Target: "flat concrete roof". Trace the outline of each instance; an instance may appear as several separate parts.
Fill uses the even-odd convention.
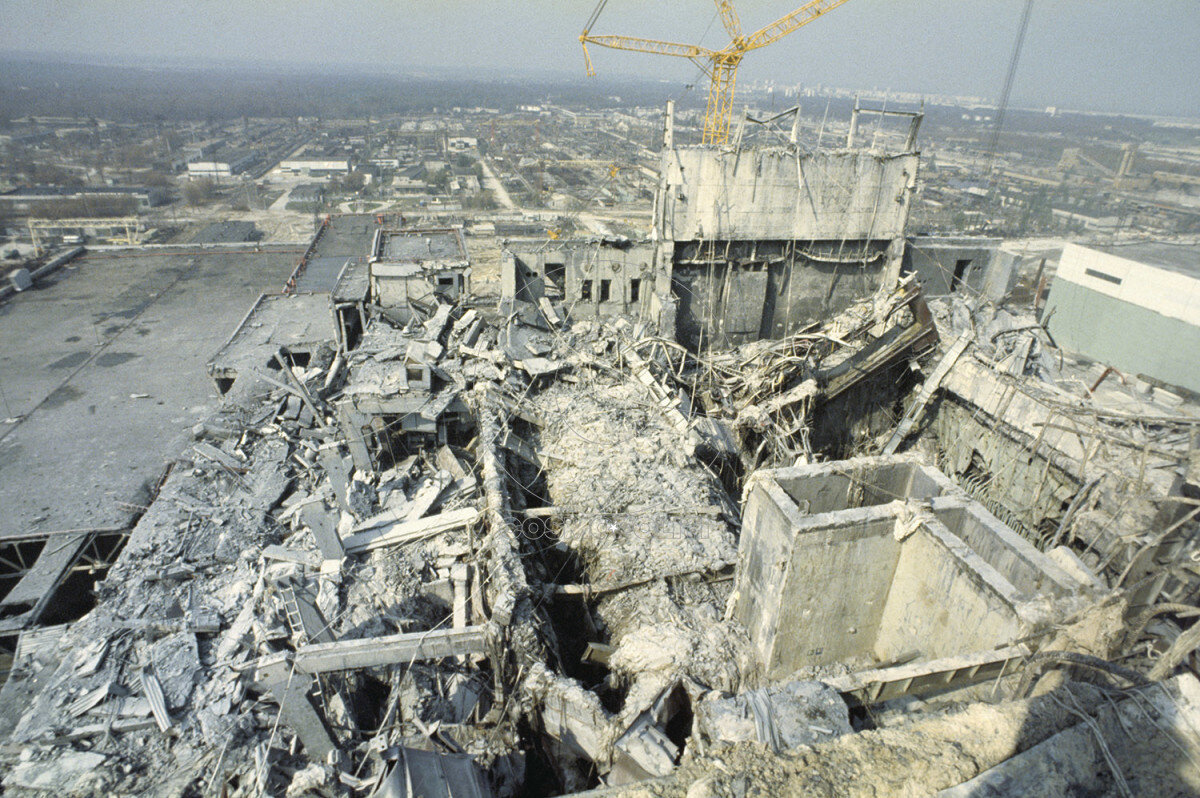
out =
[[[343,256],[318,257],[311,257],[296,283],[296,292],[332,292],[336,286],[339,278],[349,259]]]
[[[315,258],[334,257],[350,258],[355,257],[364,257],[369,255],[378,225],[374,214],[334,215],[311,257]]]
[[[347,264],[340,275],[332,293],[335,302],[359,301],[365,300],[368,294],[370,277],[369,266],[365,260],[352,259]]]
[[[143,487],[154,484],[168,460],[178,454],[191,427],[209,414],[218,397],[204,366],[263,290],[281,287],[295,265],[296,250],[264,247],[261,253],[174,251],[162,249],[126,250],[85,254],[32,289],[0,305],[0,508],[0,538],[57,530],[126,527],[144,499]]]
[[[335,338],[335,333],[329,293],[324,292],[286,294],[263,294],[258,298],[245,318],[229,339],[212,358],[212,366],[221,371],[251,369],[266,370],[271,359],[281,346],[305,350]]]
[[[1190,277],[1200,278],[1200,245],[1190,244],[1178,244],[1163,242],[1136,242],[1132,243],[1107,245],[1086,245],[1091,249],[1186,275]]]
[[[459,261],[466,260],[466,253],[460,236],[457,231],[447,230],[417,230],[408,231],[385,231],[382,237],[380,258],[385,261],[420,263],[431,261]]]

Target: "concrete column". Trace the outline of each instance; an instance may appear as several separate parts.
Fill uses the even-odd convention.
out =
[[[858,128],[860,113],[860,107],[858,98],[856,97],[854,109],[853,108],[846,144],[847,149],[853,148]]]
[[[911,152],[915,150],[919,129],[923,119],[923,112],[915,115],[911,118],[909,132],[905,148],[905,152]]]

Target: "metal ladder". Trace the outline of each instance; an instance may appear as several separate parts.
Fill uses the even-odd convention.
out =
[[[283,602],[287,621],[298,644],[303,644],[307,639],[295,593],[294,583],[289,582],[280,586],[280,592]]]

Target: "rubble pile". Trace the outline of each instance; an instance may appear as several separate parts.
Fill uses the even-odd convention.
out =
[[[513,730],[475,725],[490,707],[491,684],[479,641],[470,652],[427,663],[416,657],[381,655],[402,665],[304,674],[291,662],[281,683],[271,671],[272,661],[351,641],[385,641],[430,631],[471,628],[485,616],[479,573],[471,563],[472,535],[466,530],[478,515],[479,481],[470,455],[446,445],[424,448],[373,474],[356,470],[333,418],[332,403],[345,393],[379,391],[377,368],[388,357],[361,353],[349,363],[350,384],[342,387],[343,365],[331,352],[302,368],[291,366],[286,352],[217,416],[193,430],[196,442],[177,462],[126,545],[125,554],[98,588],[99,606],[62,635],[61,649],[72,653],[57,663],[48,651],[18,663],[5,691],[30,699],[11,735],[22,746],[22,767],[4,785],[33,788],[71,778],[69,791],[183,793],[220,784],[227,794],[275,793],[296,780],[310,790],[371,784],[383,774],[358,765],[336,785],[332,765],[371,751],[376,765],[386,764],[379,752],[432,739],[488,765],[512,752]],[[313,724],[292,710],[292,730],[280,727],[279,704],[305,704],[315,697],[325,719]],[[86,748],[88,768],[76,775],[61,746]],[[389,328],[366,340],[406,340],[401,331]]]
[[[892,365],[926,356],[937,339],[934,323],[917,284],[909,276],[893,290],[879,292],[820,323],[779,339],[754,341],[733,348],[695,354],[672,349],[663,342],[647,340],[639,348],[659,347],[650,361],[661,381],[684,393],[686,402],[701,416],[692,425],[705,430],[712,449],[738,455],[744,474],[760,467],[815,461],[821,436],[830,436],[829,430],[813,427],[845,424],[850,452],[870,451],[880,430],[894,425],[896,418],[885,411],[883,422],[858,408],[848,413],[836,400],[855,393],[850,389],[887,372]],[[837,419],[839,414],[854,418]]]
[[[414,266],[401,272],[404,302],[343,298],[357,328],[308,351],[281,344],[237,375],[220,411],[196,427],[97,593],[96,608],[74,623],[23,638],[0,708],[6,794],[543,796],[607,786],[625,795],[787,794],[926,794],[976,780],[988,789],[1011,782],[1004,762],[1018,760],[1093,789],[1133,783],[1120,774],[1168,745],[1192,757],[1187,723],[1200,711],[1200,682],[1183,672],[1195,647],[1192,514],[1162,512],[1164,497],[1188,498],[1174,453],[1198,423],[1181,415],[1139,416],[1104,408],[1104,376],[1089,387],[1071,376],[1038,324],[1013,312],[950,300],[927,305],[912,277],[795,334],[719,350],[689,351],[649,323],[620,315],[573,319],[569,303],[504,299],[497,308],[437,293]],[[776,587],[773,607],[751,607],[787,646],[806,634],[797,662],[775,672],[742,609]],[[1065,416],[1091,413],[1106,442],[1067,450],[1068,436],[1044,432]],[[946,629],[995,622],[1003,644],[962,652]],[[1026,489],[1044,517],[1031,522],[992,492],[1002,478]],[[881,654],[887,624],[941,635]],[[1004,418],[1010,407],[1047,414],[1034,442]],[[1105,764],[1107,777],[1062,769],[1058,747]],[[846,624],[820,601],[868,604],[861,623]],[[992,465],[1014,441],[1024,446],[1024,467]],[[869,469],[843,460],[846,453],[879,455]],[[810,570],[815,557],[831,557],[833,574]],[[832,658],[839,636],[862,642]],[[779,620],[807,601],[795,628]],[[1127,751],[1111,739],[1134,728]],[[758,549],[745,530],[762,524]],[[1029,611],[1056,605],[1064,616]]]

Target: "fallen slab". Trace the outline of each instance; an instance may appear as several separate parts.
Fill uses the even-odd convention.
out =
[[[375,528],[348,536],[343,540],[346,553],[355,554],[418,540],[456,529],[464,528],[477,520],[480,512],[474,508],[468,507],[442,513],[413,521],[400,522],[387,526]]]
[[[381,666],[418,661],[484,653],[485,634],[483,626],[468,626],[458,629],[447,629],[422,632],[405,633],[382,637],[368,638],[302,646],[296,652],[293,660],[297,671],[315,675],[329,672]]]

